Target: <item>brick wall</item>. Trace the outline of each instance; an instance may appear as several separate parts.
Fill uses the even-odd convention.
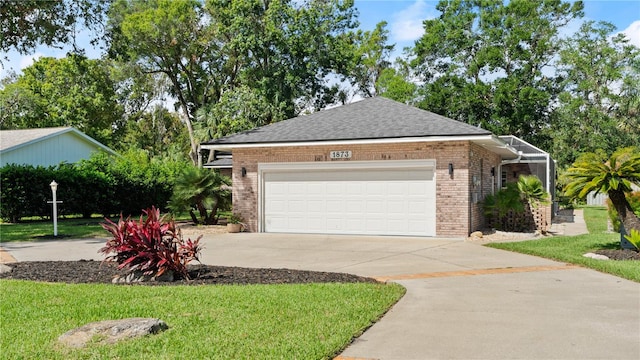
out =
[[[233,150],[233,210],[244,218],[249,231],[258,231],[258,163],[311,162],[393,160],[436,159],[436,236],[454,237],[467,236],[470,232],[479,228],[483,222],[480,217],[482,214],[478,204],[469,205],[470,197],[469,189],[472,179],[470,175],[470,163],[474,174],[482,177],[482,195],[491,190],[491,167],[499,164],[499,157],[481,147],[465,141],[447,142],[345,145],[341,146],[304,146],[273,148],[245,148]],[[352,159],[334,160],[329,159],[329,152],[335,150],[352,150]],[[453,176],[449,176],[449,163],[453,164]],[[483,158],[482,165],[482,172],[480,172],[480,161],[475,159],[479,156]],[[241,171],[243,166],[246,170],[246,176],[242,178]],[[474,160],[470,162],[471,151]],[[472,226],[468,226],[471,218]]]
[[[485,218],[483,212],[483,206],[482,202],[487,195],[492,194],[497,191],[498,177],[498,167],[501,161],[501,157],[476,144],[470,144],[470,177],[469,182],[471,209],[471,231],[479,230],[485,227]],[[492,167],[494,170],[494,176],[491,175]]]

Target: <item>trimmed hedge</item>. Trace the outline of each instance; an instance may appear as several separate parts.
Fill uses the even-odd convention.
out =
[[[17,222],[24,217],[40,217],[45,218],[51,216],[51,204],[47,203],[52,196],[49,184],[54,180],[58,183],[57,197],[62,203],[58,205],[58,211],[60,216],[80,214],[84,217],[89,217],[93,214],[101,214],[107,216],[122,214],[126,216],[140,214],[141,210],[154,205],[166,212],[168,202],[172,194],[173,184],[179,169],[186,165],[181,162],[151,159],[141,152],[132,152],[120,158],[109,157],[105,154],[97,154],[90,159],[76,164],[63,164],[53,167],[34,167],[30,165],[21,165],[11,164],[0,168],[0,216],[4,221]]]

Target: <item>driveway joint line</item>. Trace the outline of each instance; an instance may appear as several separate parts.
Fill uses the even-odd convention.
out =
[[[552,266],[539,266],[517,267],[495,268],[454,271],[424,273],[374,277],[377,281],[384,282],[402,280],[411,280],[431,278],[456,277],[465,276],[487,275],[500,274],[506,274],[530,272],[552,271],[561,270],[579,269],[580,266],[569,264],[564,265]]]

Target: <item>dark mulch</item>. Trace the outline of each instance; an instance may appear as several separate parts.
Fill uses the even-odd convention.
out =
[[[635,251],[626,249],[627,250],[611,249],[606,249],[602,250],[598,250],[593,253],[607,256],[612,260],[640,260],[640,252]]]
[[[203,285],[226,284],[286,284],[339,282],[343,283],[366,282],[377,282],[373,279],[341,273],[307,271],[283,269],[249,268],[202,265],[189,265],[189,272],[190,280],[181,279],[171,282],[161,282],[151,281],[137,284],[152,285]],[[126,271],[117,269],[117,265],[113,263],[103,263],[96,261],[89,261],[82,260],[74,261],[17,262],[19,263],[6,264],[12,268],[11,272],[0,274],[0,279],[13,279],[49,282],[76,283],[111,283],[114,277],[125,274]]]

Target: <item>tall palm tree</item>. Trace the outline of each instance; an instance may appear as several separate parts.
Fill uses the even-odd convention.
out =
[[[579,157],[568,170],[567,175],[569,182],[565,188],[565,194],[571,197],[583,199],[591,192],[600,193],[607,193],[612,204],[617,211],[627,233],[632,229],[640,230],[640,219],[635,214],[626,198],[625,194],[632,191],[632,184],[640,185],[640,149],[634,147],[620,148],[608,158],[603,153],[586,153]]]
[[[172,197],[168,207],[173,211],[179,213],[188,211],[194,223],[197,224],[213,225],[217,223],[217,213],[218,209],[228,207],[230,200],[230,193],[229,189],[230,181],[228,177],[223,176],[216,172],[209,170],[193,166],[188,166],[176,180]],[[198,212],[199,218],[194,212]]]

